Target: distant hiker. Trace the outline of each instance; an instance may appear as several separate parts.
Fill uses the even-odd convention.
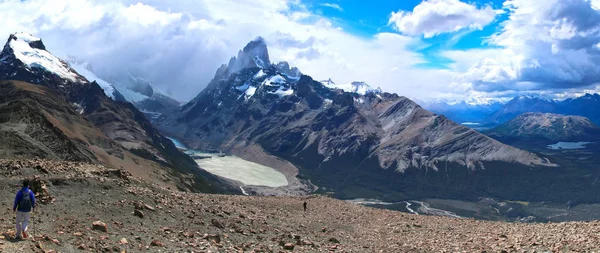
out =
[[[303,204],[304,210],[305,213],[307,210],[307,203],[305,200]]]
[[[35,209],[35,197],[33,192],[29,188],[29,180],[25,179],[23,183],[22,189],[17,192],[14,203],[13,207],[13,211],[16,212],[16,229],[15,238],[18,239],[22,238],[26,238],[29,236],[26,232],[30,217],[30,212]]]

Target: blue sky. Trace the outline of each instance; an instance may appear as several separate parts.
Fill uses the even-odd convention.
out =
[[[59,56],[74,56],[89,62],[98,76],[114,80],[116,76],[132,74],[148,80],[158,89],[181,100],[191,99],[211,81],[217,68],[225,63],[250,41],[259,36],[266,38],[271,62],[286,61],[317,80],[333,79],[337,84],[362,81],[386,91],[421,100],[466,100],[485,101],[510,98],[520,94],[528,94],[556,98],[566,98],[600,91],[600,0],[487,0],[478,1],[456,0],[380,0],[376,1],[352,0],[180,0],[176,1],[148,0],[4,0],[0,2],[0,38],[17,31],[25,31],[42,38],[50,51]]]
[[[400,10],[411,11],[423,1],[419,0],[405,0],[399,1],[391,0],[379,1],[375,4],[365,4],[365,1],[357,0],[310,0],[306,2],[310,9],[334,20],[335,24],[356,35],[368,38],[382,32],[397,32],[389,24],[389,19],[392,12]],[[477,48],[484,48],[495,47],[486,43],[486,39],[493,34],[498,32],[500,28],[499,25],[508,18],[508,14],[504,13],[496,16],[495,20],[481,30],[462,31],[457,33],[439,35],[432,38],[423,38],[423,43],[411,46],[410,49],[423,55],[427,62],[414,65],[421,68],[449,68],[448,64],[453,63],[452,59],[443,56],[439,53],[446,50],[467,50]],[[472,4],[479,7],[490,6],[495,9],[502,9],[503,0],[495,0],[491,1],[468,1]]]

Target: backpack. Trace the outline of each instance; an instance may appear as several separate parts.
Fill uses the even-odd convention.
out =
[[[22,193],[22,197],[19,203],[19,208],[22,208],[23,210],[31,208],[31,202],[30,191],[25,192],[24,190]]]

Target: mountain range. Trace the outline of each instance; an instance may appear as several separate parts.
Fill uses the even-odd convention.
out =
[[[26,33],[16,33],[11,35],[0,53],[0,75],[2,94],[0,131],[6,137],[0,145],[0,156],[11,158],[40,158],[100,163],[113,167],[129,169],[136,175],[154,178],[158,175],[162,180],[173,181],[182,189],[214,192],[220,189],[219,180],[200,170],[191,158],[178,150],[171,141],[163,136],[133,104],[117,100],[123,96],[105,83],[88,80],[67,63],[48,52],[42,40]]]
[[[436,113],[441,114],[456,122],[467,125],[479,124],[483,123],[494,113],[502,108],[504,104],[498,101],[471,102],[463,101],[453,102],[435,101],[433,102],[419,101],[417,102],[426,109]]]
[[[149,82],[133,76],[109,80],[97,76],[89,64],[71,59],[64,61],[49,53],[40,39],[24,33],[18,33],[10,36],[0,55],[0,79],[4,97],[0,109],[0,133],[8,140],[0,145],[0,156],[80,161],[126,168],[136,175],[147,175],[157,182],[171,182],[181,189],[196,191],[230,192],[237,183],[226,181],[199,168],[193,159],[176,148],[164,134],[182,141],[188,148],[203,151],[222,151],[278,170],[285,175],[293,191],[311,192],[316,185],[318,192],[331,194],[340,198],[377,198],[385,200],[397,200],[431,198],[454,198],[472,200],[485,196],[519,200],[590,201],[595,199],[594,177],[581,170],[566,168],[541,155],[509,146],[453,121],[445,116],[430,112],[408,98],[373,88],[364,82],[337,84],[331,80],[317,81],[286,62],[272,63],[264,39],[258,38],[249,43],[225,64],[218,68],[212,81],[192,100],[180,106],[167,98],[165,102]],[[134,101],[131,91],[145,99]],[[545,188],[546,184],[553,184],[552,191]]]
[[[597,109],[600,105],[600,94],[586,94],[583,96],[561,100],[555,100],[543,98],[538,96],[520,95],[505,103],[498,102],[474,103],[461,102],[455,103],[450,103],[441,101],[435,102],[423,102],[423,105],[428,109],[436,113],[444,115],[455,121],[462,123],[471,122],[486,126],[496,126],[512,119],[523,113],[531,112],[548,113],[581,116],[588,118],[596,124],[600,124],[600,113]]]
[[[331,80],[319,82],[297,71],[290,72],[286,64],[271,64],[264,39],[258,38],[250,43],[226,64],[217,70],[214,78],[202,92],[187,104],[183,105],[178,113],[166,116],[157,123],[160,130],[182,141],[189,147],[202,150],[222,150],[259,163],[269,163],[268,159],[273,157],[287,161],[294,165],[296,178],[307,179],[325,192],[330,191],[342,198],[369,197],[388,198],[453,197],[475,198],[482,195],[493,195],[518,199],[516,191],[507,190],[523,183],[517,175],[542,173],[549,174],[557,168],[555,164],[538,155],[503,144],[473,130],[424,109],[410,99],[371,88],[367,84],[358,82],[338,88]],[[532,198],[540,198],[544,193],[535,190],[527,194]]]

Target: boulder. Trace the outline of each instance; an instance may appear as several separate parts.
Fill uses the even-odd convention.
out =
[[[218,220],[214,219],[212,219],[211,222],[212,225],[218,228],[224,229],[223,228],[225,227],[223,223]]]
[[[92,229],[104,232],[108,232],[108,229],[106,223],[103,222],[98,220],[99,221],[94,221],[92,224]]]
[[[162,242],[161,242],[157,239],[155,239],[151,241],[150,246],[161,247],[163,246]]]
[[[134,215],[140,218],[144,218],[144,213],[141,211],[137,209],[134,210]]]
[[[292,243],[287,243],[285,244],[284,244],[283,248],[286,250],[293,250],[295,245]]]
[[[206,240],[215,242],[216,243],[220,243],[221,241],[221,239],[219,235],[215,234],[204,234],[202,238]]]

